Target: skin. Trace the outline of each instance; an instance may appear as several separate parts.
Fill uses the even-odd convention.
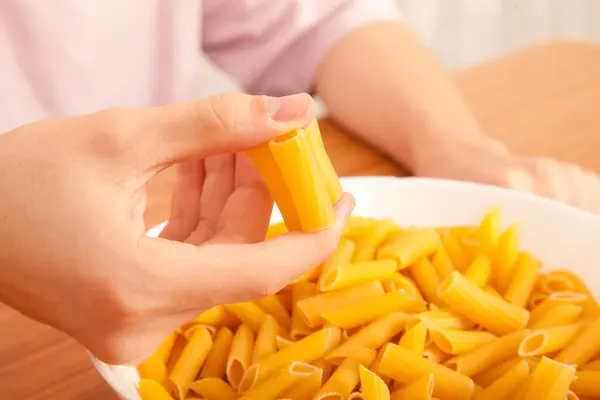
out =
[[[546,158],[526,157],[511,153],[503,144],[487,136],[467,106],[449,77],[427,48],[421,44],[411,31],[398,22],[376,22],[358,29],[338,41],[327,54],[316,76],[316,88],[332,117],[354,134],[410,169],[415,175],[471,181],[516,189],[559,200],[600,214],[600,180],[597,175],[574,165]]]
[[[247,157],[238,153],[305,124],[314,117],[315,103],[306,93],[279,99],[233,93],[166,107],[110,109],[89,115],[49,120],[27,125],[0,136],[0,185],[4,189],[0,201],[0,300],[31,317],[70,334],[103,361],[117,364],[136,363],[146,359],[171,330],[216,304],[246,301],[274,294],[292,280],[324,261],[336,248],[346,219],[354,205],[352,197],[345,194],[336,205],[337,225],[316,233],[294,233],[263,242],[273,204],[265,185]],[[170,221],[160,238],[145,237],[143,216],[147,181],[162,168],[180,162]]]

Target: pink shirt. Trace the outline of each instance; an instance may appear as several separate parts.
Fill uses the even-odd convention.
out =
[[[0,133],[35,120],[52,116],[85,113],[116,105],[150,106],[186,100],[192,97],[197,86],[198,54],[202,51],[217,65],[230,74],[249,92],[273,95],[310,90],[316,68],[331,44],[354,28],[377,19],[399,18],[395,0],[54,0],[0,0]]]

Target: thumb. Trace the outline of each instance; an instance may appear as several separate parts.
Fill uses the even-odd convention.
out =
[[[147,169],[179,162],[191,157],[204,157],[220,153],[243,151],[297,128],[304,127],[315,117],[315,103],[311,96],[304,93],[281,97],[256,96],[236,93],[213,96],[190,102],[151,108],[121,108],[107,110],[94,115],[102,130],[118,136],[115,140],[127,150],[129,160],[142,167]]]
[[[276,293],[292,281],[323,262],[334,252],[337,247],[347,219],[354,208],[354,199],[348,194],[344,194],[335,206],[336,218],[335,226],[313,233],[297,232],[289,233],[273,239],[253,244],[208,244],[197,247],[179,242],[172,242],[162,239],[144,237],[139,248],[140,258],[164,290],[165,301],[158,301],[168,307],[185,307],[178,309],[169,309],[169,313],[201,308],[205,309],[217,304],[225,304],[257,299]],[[177,304],[173,303],[172,298],[177,298]]]

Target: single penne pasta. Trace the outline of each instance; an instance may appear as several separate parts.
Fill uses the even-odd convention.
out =
[[[324,357],[327,361],[335,365],[339,365],[346,358],[350,356],[359,349],[367,348],[368,349],[376,349],[382,346],[392,338],[405,330],[408,315],[401,312],[394,312],[369,324],[361,329],[338,347]]]
[[[318,265],[318,266],[310,270],[303,275],[293,281],[291,284],[294,284],[300,282],[315,282],[319,279],[321,272],[321,265]]]
[[[437,289],[441,281],[433,265],[427,258],[424,258],[409,266],[408,269],[414,280],[418,286],[423,296],[428,302],[436,304],[442,304],[437,295]]]
[[[521,360],[495,381],[475,395],[475,400],[504,400],[509,399],[512,394],[516,393],[529,377],[529,365],[526,361]]]
[[[312,330],[308,326],[305,320],[299,311],[297,306],[300,301],[313,296],[318,292],[315,284],[306,282],[299,282],[301,283],[294,284],[292,290],[292,313],[290,333],[290,338],[295,341],[299,340],[311,334]]]
[[[579,367],[579,369],[583,370],[587,370],[600,371],[600,359],[598,359],[593,361],[592,361],[584,365]]]
[[[391,343],[388,343],[383,347],[374,363],[374,371],[380,375],[392,378],[404,384],[409,384],[416,381],[426,375],[433,373],[435,382],[434,395],[441,398],[449,400],[466,400],[471,399],[474,389],[474,383],[470,378],[439,364],[434,363],[399,346]]]
[[[279,351],[288,347],[292,346],[295,342],[291,340],[286,339],[286,338],[279,336],[278,335],[275,339],[277,351]]]
[[[177,337],[177,332],[172,332],[161,344],[155,353],[145,361],[138,365],[137,368],[138,373],[141,379],[152,379],[159,383],[164,385],[167,377],[167,363]]]
[[[295,361],[280,369],[270,377],[263,382],[255,386],[243,395],[239,400],[274,400],[279,399],[282,394],[293,387],[298,383],[314,374],[320,374],[318,368],[303,362]]]
[[[521,307],[526,307],[536,282],[539,275],[539,270],[541,265],[539,261],[526,252],[521,252],[519,255],[515,264],[513,276],[505,291],[504,297],[508,302]]]
[[[391,233],[400,229],[391,219],[385,219],[376,222],[370,226],[364,233],[357,238],[356,243],[356,248],[353,255],[352,262],[357,263],[374,260],[376,252],[386,239]]]
[[[333,373],[314,397],[315,400],[322,400],[345,399],[349,396],[360,381],[359,369],[361,365],[370,366],[376,354],[374,350],[368,349],[360,349],[360,351],[355,352],[352,356],[345,359]]]
[[[446,310],[433,310],[411,316],[407,322],[407,329],[409,329],[420,322],[424,322],[429,330],[442,329],[453,329],[468,330],[474,328],[475,324],[469,320],[453,312]]]
[[[522,330],[527,326],[529,319],[529,312],[502,299],[485,292],[456,271],[455,271],[444,280],[440,285],[438,291],[439,298],[448,305],[450,309],[466,317],[486,329],[495,334],[501,335]]]
[[[342,265],[349,264],[352,260],[352,258],[356,248],[356,244],[353,240],[345,238],[341,238],[338,246],[335,251],[323,264],[321,270],[318,284],[319,286],[322,284],[321,282],[324,278],[331,270],[336,268]]]
[[[483,218],[476,232],[478,237],[481,249],[486,256],[492,256],[496,251],[500,234],[501,227],[500,218],[500,206],[494,206]]]
[[[486,287],[491,278],[492,268],[491,263],[488,257],[481,253],[476,256],[472,262],[468,267],[464,273],[464,277],[479,287],[482,288]]]
[[[513,279],[516,264],[519,252],[519,248],[518,244],[519,238],[519,229],[517,224],[512,224],[502,233],[498,239],[497,252],[496,250],[494,264],[496,269],[495,278],[496,287],[501,294],[504,294]]]
[[[369,230],[371,226],[377,222],[377,220],[373,218],[368,218],[356,216],[350,216],[346,223],[343,233],[343,237],[350,239],[354,241],[355,240]]]
[[[281,332],[280,326],[272,315],[268,314],[265,319],[257,335],[252,354],[251,364],[257,363],[264,357],[278,351],[277,340]]]
[[[320,279],[319,290],[322,292],[326,292],[348,288],[363,283],[385,280],[389,279],[394,276],[397,269],[397,263],[392,260],[378,260],[376,261],[369,261],[357,263],[340,265],[332,269]]]
[[[192,382],[189,386],[189,390],[197,394],[203,398],[211,400],[237,400],[237,392],[226,382],[217,378],[206,378]]]
[[[512,333],[497,339],[478,348],[458,356],[450,360],[446,361],[446,365],[454,367],[460,373],[472,377],[490,368],[517,357],[519,347],[522,341],[530,332],[529,330],[524,330],[518,332]]]
[[[206,361],[200,373],[200,378],[216,378],[223,379],[226,375],[227,358],[225,355],[229,355],[234,334],[228,327],[222,327],[217,332],[214,338],[213,345],[206,359]]]
[[[236,329],[240,324],[240,320],[227,311],[224,305],[218,305],[206,311],[189,322],[181,326],[179,330],[180,332],[184,332],[188,329],[190,325],[199,325],[219,327],[227,327],[231,329]]]
[[[446,250],[442,246],[434,255],[432,258],[432,263],[436,271],[439,278],[443,279],[455,270],[451,260]]]
[[[182,335],[177,335],[167,362],[167,371],[172,371],[175,365],[176,364],[188,343],[188,340]]]
[[[238,329],[234,336],[227,360],[226,371],[226,376],[229,383],[236,389],[237,389],[244,374],[251,364],[255,341],[255,336],[251,329],[243,323]]]
[[[313,373],[300,379],[281,395],[281,399],[300,400],[312,400],[318,392],[323,382],[323,371],[318,369]]]
[[[530,313],[531,316],[529,325],[532,329],[536,330],[573,323],[579,320],[582,313],[583,308],[579,305],[553,300],[547,299]]]
[[[390,398],[392,400],[431,400],[434,392],[435,384],[434,373],[429,373],[415,381],[397,390],[394,390]]]
[[[361,390],[362,395],[365,400],[390,400],[390,394],[389,389],[385,382],[376,374],[371,371],[367,368],[360,364],[359,370]]]
[[[268,143],[269,149],[287,187],[300,222],[301,231],[311,232],[321,230],[331,226],[335,221],[335,217],[332,200],[328,187],[333,184],[329,180],[338,180],[337,176],[326,176],[320,171],[318,158],[304,130],[298,129],[291,134],[284,135]]]
[[[425,303],[409,295],[403,290],[389,292],[384,295],[365,300],[345,307],[339,308],[324,312],[320,315],[328,322],[344,329],[353,329],[370,323],[386,315],[396,311],[402,311],[408,313],[425,311]]]
[[[406,331],[398,343],[402,347],[403,347],[416,354],[420,355],[424,352],[428,337],[429,331],[425,323],[421,321]]]
[[[197,329],[194,334],[189,340],[182,352],[179,358],[170,372],[167,384],[171,391],[177,394],[180,399],[185,398],[189,385],[195,378],[198,374],[205,361],[207,356],[211,349],[213,341],[211,335],[207,329]]]
[[[580,330],[569,345],[565,347],[555,359],[561,363],[577,365],[584,365],[600,352],[600,317],[598,317]]]
[[[213,326],[209,325],[192,325],[181,335],[184,336],[186,340],[188,340],[195,334],[196,330],[201,329],[206,329],[211,335],[214,339],[217,329]]]
[[[264,321],[266,317],[267,313],[257,305],[253,303],[249,302],[241,303],[231,304],[225,305],[226,310],[232,314],[250,328],[254,334],[257,334]]]
[[[426,228],[424,229],[412,229],[404,231],[392,242],[383,247],[378,250],[377,255],[377,260],[390,259],[395,260],[398,264],[399,268],[402,269],[432,254],[436,251],[441,248],[441,243],[439,234],[433,229]]]
[[[141,378],[138,390],[141,400],[174,400],[172,396],[168,392],[161,384],[152,379]]]
[[[600,370],[585,370],[583,371],[577,371],[576,375],[576,379],[572,382],[571,387],[572,391],[579,396],[595,397],[600,397]]]
[[[286,309],[277,296],[269,296],[255,302],[257,305],[268,314],[272,315],[275,319],[280,327],[286,331],[290,329],[291,323],[291,319],[290,315]]]
[[[524,338],[519,347],[519,356],[524,357],[529,357],[548,354],[563,350],[573,340],[576,335],[582,328],[582,323],[574,323],[568,325],[558,326],[534,331]]]
[[[550,273],[539,277],[538,284],[539,288],[544,292],[550,294],[556,292],[577,292],[577,288],[576,283],[563,274],[556,274],[552,272]]]
[[[354,304],[365,300],[371,298],[384,295],[383,286],[378,282],[370,282],[334,292],[321,294],[301,300],[296,304],[297,310],[304,320],[307,326],[311,328],[315,328],[325,323],[325,319],[321,316],[324,312]]]
[[[453,267],[457,270],[461,272],[465,271],[469,264],[469,258],[467,254],[455,237],[450,233],[445,233],[441,235],[441,239],[442,247],[448,255],[452,263]]]
[[[334,366],[330,363],[328,362],[324,359],[320,359],[316,361],[311,364],[321,369],[322,373],[322,382],[326,382],[329,378],[334,370]]]
[[[545,293],[538,291],[534,290],[531,294],[528,300],[527,305],[528,309],[533,309],[537,307],[547,300],[549,296]]]
[[[300,340],[293,345],[283,349],[276,353],[267,356],[258,363],[251,366],[246,371],[238,389],[240,393],[245,393],[256,385],[264,381],[275,372],[295,361],[310,363],[322,358],[340,343],[341,337],[341,329],[333,327],[328,327],[314,333]]]
[[[587,318],[594,318],[600,316],[600,304],[596,302],[594,297],[589,290],[582,280],[581,277],[570,271],[564,271],[561,270],[557,271],[553,271],[552,274],[557,276],[561,276],[565,277],[568,281],[575,285],[575,291],[578,293],[583,294],[587,296],[587,300],[582,304],[583,308],[583,313],[581,314]],[[550,297],[555,297],[559,292],[555,292],[550,295]]]
[[[555,292],[549,295],[548,294],[548,299],[553,301],[557,301],[572,304],[583,305],[590,300],[594,299],[590,299],[590,295],[584,293],[568,292]]]
[[[426,346],[422,354],[423,357],[430,361],[438,364],[442,364],[450,358],[450,355],[442,351],[439,347],[434,344],[429,344],[431,345]]]
[[[497,340],[496,336],[488,332],[458,330],[444,329],[440,329],[438,330],[434,330],[430,333],[433,341],[441,350],[448,354],[455,355],[459,355],[478,348],[484,345]]]
[[[530,370],[533,369],[529,362],[529,359],[521,358],[514,358],[487,369],[480,373],[472,377],[475,383],[480,386],[486,388],[499,379],[512,368],[523,360],[528,364]]]
[[[276,295],[282,305],[291,317],[293,305],[292,291],[292,287],[288,285],[287,287],[283,289]]]
[[[571,385],[575,377],[576,367],[564,364],[546,357],[542,357],[539,365],[532,373],[525,385],[525,389],[521,391],[519,399],[536,400],[554,400],[565,399],[568,394]]]
[[[382,282],[384,288],[386,292],[389,292],[403,290],[411,296],[419,300],[424,300],[419,288],[417,286],[415,282],[401,273],[398,272],[390,279]]]

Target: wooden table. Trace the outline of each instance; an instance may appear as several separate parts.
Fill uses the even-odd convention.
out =
[[[574,162],[600,173],[600,158],[597,154],[600,147],[600,48],[584,44],[565,42],[553,42],[508,55],[494,61],[456,73],[455,78],[471,106],[491,135],[505,141],[514,150],[527,154],[552,156],[565,161]],[[4,400],[34,400],[38,399],[81,400],[117,399],[92,367],[85,352],[72,340],[52,329],[31,321],[0,304],[0,397]],[[401,170],[360,143],[343,134],[329,120],[321,124],[326,146],[340,175],[402,174]],[[169,202],[169,192],[173,179],[172,173],[167,171],[150,184],[150,196],[146,218],[147,225],[156,224],[167,217]]]

